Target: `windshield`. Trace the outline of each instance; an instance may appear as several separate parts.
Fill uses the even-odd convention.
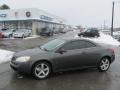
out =
[[[40,48],[47,51],[51,51],[63,44],[65,43],[65,41],[60,39],[56,39],[54,40],[49,42],[41,46]]]
[[[7,30],[4,32],[13,32],[13,30]]]
[[[15,32],[26,32],[23,30],[18,30]]]
[[[91,32],[91,29],[87,29],[86,32]]]

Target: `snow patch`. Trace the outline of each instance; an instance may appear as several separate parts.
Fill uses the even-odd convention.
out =
[[[29,39],[38,38],[41,36],[36,35],[32,35],[34,36],[24,38],[25,40]]]
[[[13,56],[14,52],[5,50],[0,49],[0,64],[6,62],[10,61]]]
[[[96,38],[89,38],[83,37],[81,38],[86,39],[93,40],[95,42],[107,44],[115,46],[120,46],[120,42],[119,42],[111,36],[109,35],[107,35],[102,32],[100,32],[100,37]],[[76,38],[80,38],[77,34],[75,37]]]

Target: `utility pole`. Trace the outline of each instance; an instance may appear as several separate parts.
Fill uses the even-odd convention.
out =
[[[114,26],[113,28],[114,22],[114,6],[115,2],[113,0],[112,7],[112,16],[111,29],[111,36],[113,36],[113,32]]]
[[[104,31],[106,28],[106,23],[104,19]]]

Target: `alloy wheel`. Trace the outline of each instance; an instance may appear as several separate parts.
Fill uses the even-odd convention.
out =
[[[50,66],[46,63],[42,62],[44,63],[40,63],[35,66],[34,71],[34,75],[39,79],[43,79],[49,76],[50,72]]]
[[[110,65],[110,60],[107,58],[103,58],[100,63],[99,68],[100,71],[107,71],[109,69]]]

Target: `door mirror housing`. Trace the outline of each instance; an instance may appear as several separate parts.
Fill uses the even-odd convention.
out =
[[[66,52],[68,51],[64,49],[60,49],[57,51],[61,54],[65,53]]]

